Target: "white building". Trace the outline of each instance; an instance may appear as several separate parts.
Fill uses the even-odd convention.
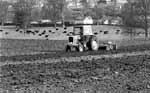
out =
[[[83,7],[81,3],[80,4],[80,0],[66,0],[67,4],[68,3],[67,7],[70,8],[82,8]]]
[[[81,0],[66,0],[67,3],[68,1],[68,8],[82,8],[83,6],[81,2]],[[87,0],[87,1],[90,5],[90,7],[94,7],[97,3],[97,0]]]
[[[106,4],[111,5],[115,5],[117,9],[118,8],[121,9],[124,4],[128,2],[127,0],[106,0]]]

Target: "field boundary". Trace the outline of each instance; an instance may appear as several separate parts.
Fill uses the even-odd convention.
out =
[[[25,61],[19,62],[21,61],[11,62],[13,61],[0,62],[0,66],[11,65],[27,64],[31,64],[38,63],[38,64],[43,63],[50,63],[65,62],[81,62],[83,59],[83,61],[87,61],[96,60],[104,58],[117,58],[128,57],[135,56],[146,55],[150,55],[150,50],[146,50],[148,51],[140,51],[124,53],[111,54],[97,55],[79,56],[81,57],[67,57],[53,58],[38,60],[32,62],[30,61]]]

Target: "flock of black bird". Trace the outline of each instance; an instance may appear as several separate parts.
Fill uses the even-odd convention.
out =
[[[16,29],[15,31],[20,33],[23,34],[29,34],[27,35],[31,34],[33,35],[44,36],[47,40],[49,36],[49,34],[47,33],[55,34],[57,30],[58,32],[59,28],[56,28],[56,31],[48,30],[43,30],[42,32],[39,30],[27,30],[23,31],[19,29]],[[8,31],[0,30],[0,32],[4,32],[5,35],[8,35],[10,33]],[[63,32],[61,33],[66,34],[67,34],[67,30],[66,32],[67,28],[68,27],[65,27]]]
[[[55,32],[60,30],[58,29],[60,28],[56,28],[56,31],[48,30],[43,30],[42,32],[38,30],[33,30],[35,31],[31,30],[27,30],[23,31],[19,29],[17,29],[14,31],[24,34],[30,34],[34,35],[43,36],[47,39],[48,39],[49,35],[48,33],[53,34],[57,33]],[[72,34],[74,32],[67,32],[67,27],[65,27],[63,32],[62,33],[67,35],[65,36],[68,36]],[[108,34],[109,34],[109,31],[104,31],[100,30],[99,32],[96,32],[93,34],[98,35],[99,33]],[[116,30],[116,32],[114,33],[119,34],[120,30]],[[8,35],[10,33],[7,31],[6,30],[5,35]],[[0,30],[0,32],[4,32],[4,30]]]

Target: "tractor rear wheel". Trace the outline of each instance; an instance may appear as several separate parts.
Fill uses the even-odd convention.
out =
[[[98,44],[96,40],[91,40],[91,50],[95,51],[98,50]]]
[[[89,39],[88,45],[89,49],[94,51],[98,50],[99,46],[97,41],[97,37],[95,36],[91,36],[90,41]]]
[[[79,44],[76,48],[77,51],[79,52],[83,52],[84,50],[84,49],[83,45]]]

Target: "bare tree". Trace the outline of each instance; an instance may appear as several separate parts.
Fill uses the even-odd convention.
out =
[[[90,5],[88,1],[86,0],[80,0],[80,2],[82,5],[83,6],[82,11],[83,15],[89,15],[90,13],[89,14],[90,10]]]
[[[56,26],[56,22],[61,20],[64,19],[64,15],[63,14],[65,2],[64,0],[47,0],[47,3],[44,5],[43,10],[43,17],[44,19],[48,19],[52,20],[55,24]]]
[[[78,6],[78,1],[77,0],[73,0],[77,9]]]
[[[0,21],[3,26],[4,21],[5,21],[8,9],[9,3],[5,1],[0,0]]]
[[[148,37],[148,33],[149,35],[148,31],[149,25],[148,27],[149,21],[148,20],[148,16],[150,16],[150,0],[140,0],[139,4],[140,3],[141,3],[141,7],[140,5],[142,12],[141,16],[144,16],[144,27],[143,27],[145,31],[145,37]]]
[[[14,20],[17,25],[18,26],[22,28],[27,28],[29,25],[29,23],[31,19],[31,14],[32,8],[34,4],[33,0],[19,0],[18,2],[14,4],[15,13],[15,17]]]
[[[82,3],[83,7],[88,8],[89,8],[90,5],[87,0],[81,0],[80,3]]]
[[[132,27],[140,27],[144,29],[145,31],[145,36],[147,39],[148,35],[149,21],[148,16],[150,16],[150,0],[136,0],[135,2],[131,2],[131,0],[129,3],[125,4],[125,5],[122,11],[122,15],[123,21],[125,26]]]

